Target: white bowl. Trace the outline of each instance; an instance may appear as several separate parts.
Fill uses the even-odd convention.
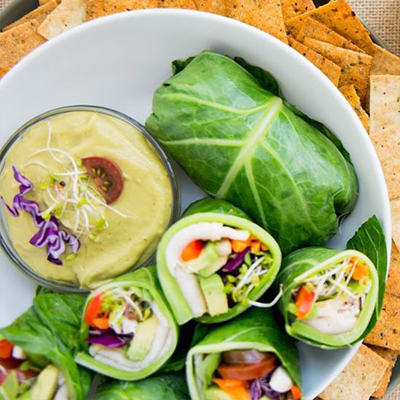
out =
[[[171,61],[188,57],[207,49],[233,56],[238,56],[271,72],[277,79],[286,97],[308,115],[326,124],[340,138],[351,155],[360,182],[360,194],[356,208],[341,227],[340,232],[332,241],[332,245],[341,248],[363,222],[376,213],[382,223],[387,237],[387,247],[390,252],[390,210],[386,186],[378,159],[366,132],[353,110],[333,84],[310,62],[282,42],[250,26],[217,15],[181,10],[141,10],[98,19],[62,35],[44,45],[27,57],[0,81],[0,145],[20,126],[38,114],[57,107],[80,104],[104,106],[120,111],[143,123],[150,112],[153,92],[171,73]],[[306,400],[314,398],[340,373],[357,349],[325,351],[300,344],[301,362]],[[34,284],[14,268],[4,256],[0,254],[0,326],[8,324],[30,305],[34,290]],[[183,207],[204,194],[182,175]]]

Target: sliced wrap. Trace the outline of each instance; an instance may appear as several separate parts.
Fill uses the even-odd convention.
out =
[[[142,379],[154,373],[166,363],[176,348],[178,333],[176,324],[163,296],[156,277],[155,267],[147,267],[122,276],[92,292],[87,301],[82,324],[82,337],[88,344],[87,352],[80,352],[75,359],[78,363],[101,374],[117,379],[131,381]]]
[[[258,224],[269,231],[278,242],[284,254],[305,246],[322,246],[337,232],[339,220],[351,212],[357,199],[357,180],[353,166],[347,159],[347,154],[336,137],[326,127],[307,117],[281,97],[278,86],[273,77],[261,69],[216,53],[206,51],[185,62],[173,63],[177,73],[156,90],[153,100],[153,112],[146,122],[146,127],[165,149],[183,168],[194,182],[211,195],[228,201],[242,209]]]
[[[80,321],[83,308],[86,299],[80,295],[40,293],[34,300],[33,306],[8,327],[0,329],[0,400],[7,400],[85,400],[91,384],[91,374],[87,370],[78,367],[74,360],[74,355],[80,350]]]
[[[181,220],[176,223],[167,231],[159,245],[157,255],[157,270],[162,287],[179,325],[195,318],[204,323],[216,323],[234,318],[252,305],[258,305],[257,301],[270,287],[278,273],[281,261],[281,252],[279,246],[269,233],[249,220],[243,212],[225,201],[206,198],[191,205]]]
[[[185,377],[183,373],[171,373],[167,374],[160,374],[135,382],[126,382],[110,381],[101,386],[95,396],[95,400],[181,400],[190,400]]]
[[[188,352],[186,367],[187,380],[192,400],[234,400],[238,398],[246,400],[258,400],[262,399],[285,400],[301,398],[301,379],[298,358],[298,352],[293,340],[280,328],[280,322],[275,317],[272,310],[252,308],[236,319],[214,329],[202,340]]]

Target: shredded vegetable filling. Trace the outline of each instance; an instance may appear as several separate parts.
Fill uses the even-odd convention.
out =
[[[289,305],[289,311],[292,316],[292,320],[302,321],[308,325],[324,333],[335,335],[342,334],[350,331],[355,326],[358,317],[362,310],[366,297],[370,290],[372,284],[369,267],[366,262],[358,257],[349,257],[329,267],[329,269],[320,271],[314,275],[306,278],[292,292],[292,299]]]

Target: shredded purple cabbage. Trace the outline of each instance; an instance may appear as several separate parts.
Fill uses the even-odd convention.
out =
[[[248,247],[240,253],[236,253],[233,257],[229,258],[226,264],[222,268],[224,272],[232,272],[243,264],[246,254],[250,251],[250,247]]]
[[[250,386],[250,394],[251,400],[259,400],[265,394],[269,399],[274,400],[280,400],[281,396],[281,393],[275,391],[271,388],[269,383],[271,378],[271,374],[270,374],[263,377],[253,380]]]
[[[85,340],[91,344],[98,344],[104,346],[108,348],[118,348],[122,347],[128,343],[132,340],[133,335],[119,335],[115,333],[111,328],[107,330],[89,330],[89,337]]]
[[[53,215],[48,221],[42,218],[40,208],[37,202],[24,198],[24,195],[33,189],[33,184],[27,178],[20,174],[16,168],[12,166],[15,180],[20,184],[19,189],[19,193],[14,196],[12,207],[7,204],[1,195],[2,202],[13,217],[18,217],[20,211],[24,211],[30,214],[36,227],[40,230],[31,238],[29,243],[39,248],[47,246],[47,260],[58,265],[62,265],[62,261],[58,258],[66,251],[66,245],[70,245],[72,253],[76,253],[80,247],[80,243],[79,239],[63,230],[59,229],[59,222]]]

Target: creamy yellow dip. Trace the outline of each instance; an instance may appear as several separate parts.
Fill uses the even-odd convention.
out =
[[[95,196],[99,201],[89,202],[96,213],[90,217],[91,230],[80,234],[75,231],[76,214],[71,211],[70,204],[61,215],[61,200],[58,209],[62,229],[79,237],[82,246],[74,259],[68,261],[66,253],[60,257],[63,265],[59,266],[46,260],[46,248],[38,248],[30,244],[29,240],[38,230],[29,214],[23,211],[15,218],[5,211],[10,236],[15,249],[22,258],[33,270],[44,278],[78,284],[82,287],[93,288],[143,262],[154,252],[160,238],[167,226],[171,215],[173,196],[168,173],[156,150],[136,128],[116,118],[99,113],[86,111],[82,112],[75,111],[52,117],[33,126],[12,146],[7,155],[5,166],[0,176],[0,191],[7,203],[11,205],[15,194],[19,192],[19,183],[14,180],[12,169],[13,165],[34,184],[34,189],[24,197],[38,202],[42,212],[54,203],[47,193],[48,182],[55,179],[68,181],[69,178],[53,174],[66,172],[71,169],[71,164],[62,152],[44,152],[34,155],[35,151],[48,148],[60,149],[72,156],[84,177],[85,169],[80,163],[81,158],[97,156],[105,157],[116,162],[123,171],[124,179],[124,188],[120,197],[107,207],[99,193]],[[102,214],[107,227],[96,227],[97,212]],[[84,218],[79,214],[82,224]]]

